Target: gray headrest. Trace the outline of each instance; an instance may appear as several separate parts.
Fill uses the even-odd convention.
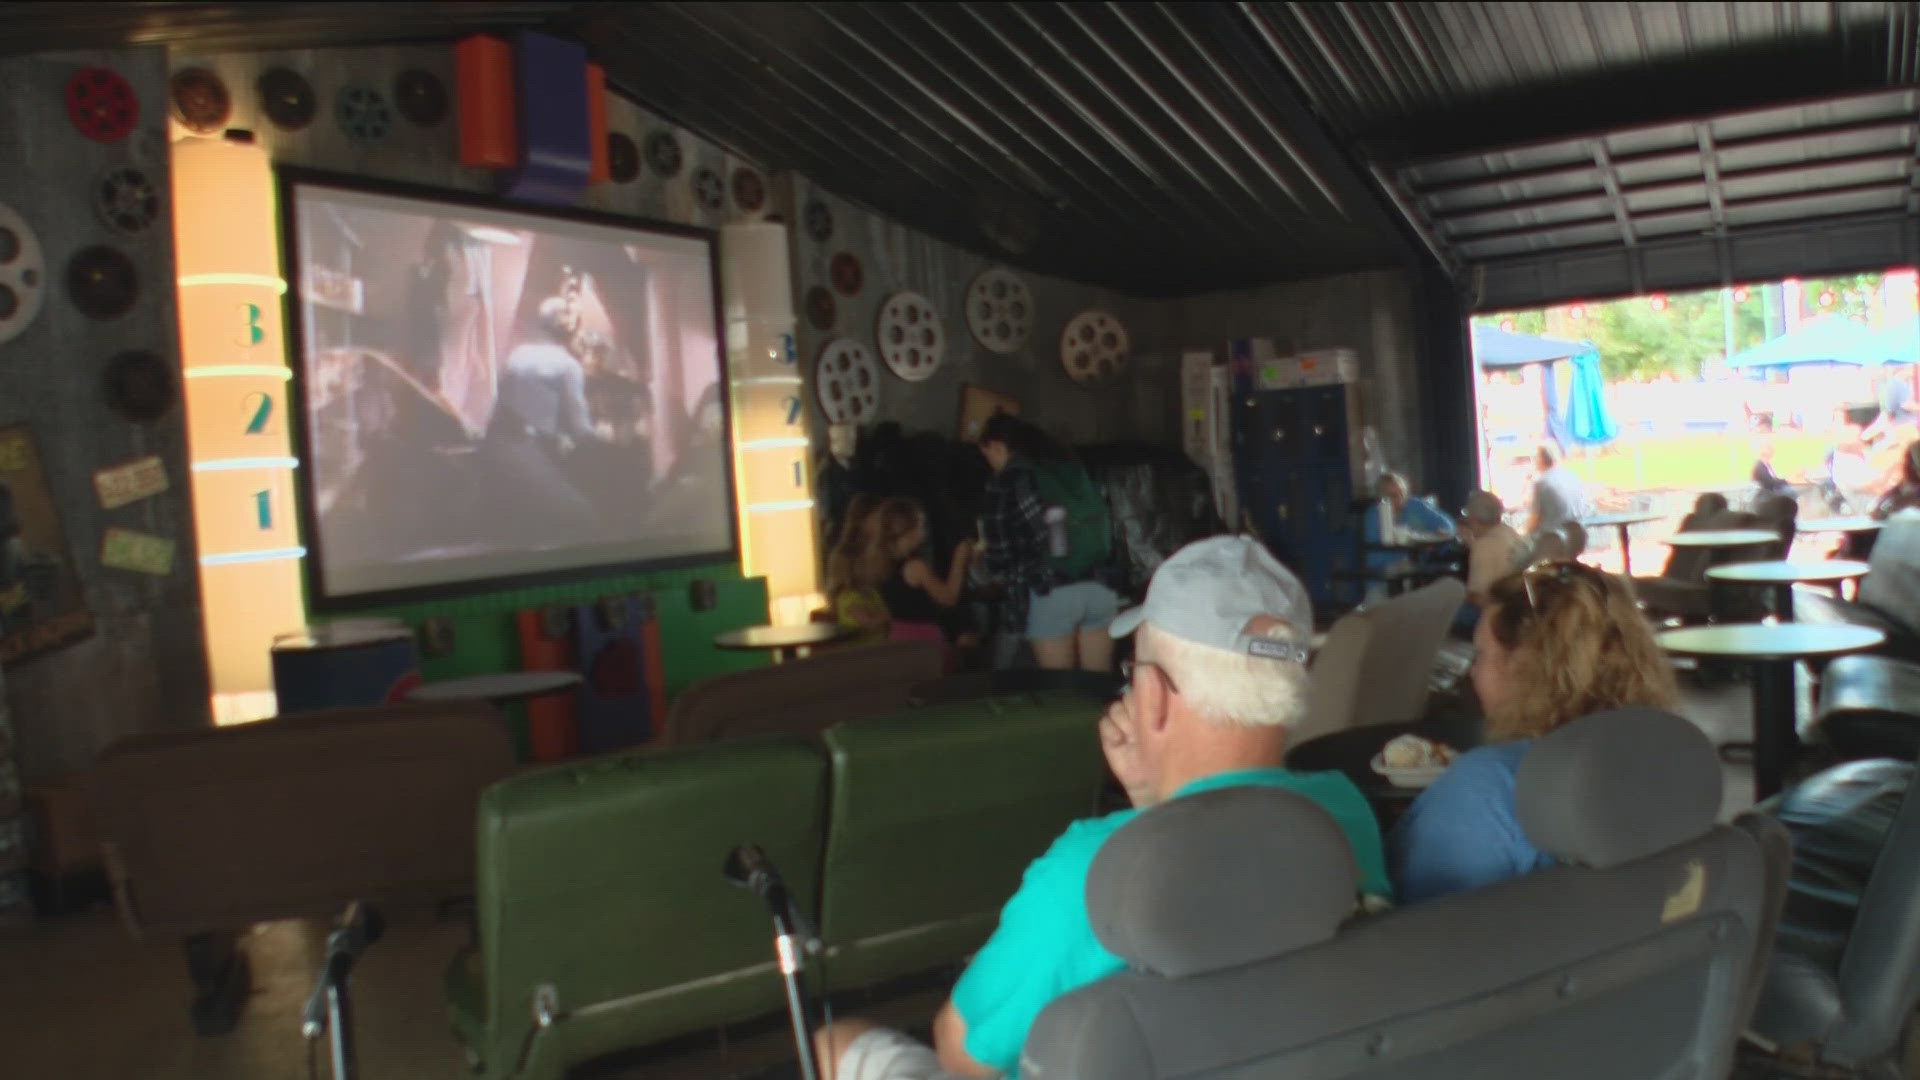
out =
[[[1279,955],[1329,938],[1356,906],[1358,871],[1345,832],[1323,808],[1303,796],[1268,786],[1242,785],[1177,798],[1145,812],[1110,837],[1094,859],[1085,889],[1092,926],[1102,944],[1140,970],[1172,978],[1202,973]]]
[[[1678,716],[1656,709],[1626,709],[1596,714],[1573,721],[1538,739],[1524,754],[1517,774],[1515,796],[1519,821],[1530,842],[1554,856],[1594,868],[1605,868],[1639,858],[1702,835],[1715,824],[1721,801],[1722,775],[1713,745],[1697,727]]]

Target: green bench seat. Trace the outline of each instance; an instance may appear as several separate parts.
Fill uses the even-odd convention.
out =
[[[768,915],[759,899],[724,882],[719,869],[729,849],[746,841],[763,846],[819,928],[827,951],[813,967],[833,990],[855,987],[961,960],[986,938],[1025,868],[1071,820],[1093,812],[1104,770],[1096,729],[1101,702],[1073,692],[1037,692],[958,701],[840,723],[814,741],[786,737],[617,755],[515,777],[492,787],[481,800],[478,849],[479,949],[457,957],[448,974],[448,997],[457,1033],[484,1076],[550,1078],[594,1057],[785,1009]],[[551,986],[558,1014],[549,1029],[537,1030],[534,999],[542,986]]]

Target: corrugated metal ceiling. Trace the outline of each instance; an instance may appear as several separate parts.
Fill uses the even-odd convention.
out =
[[[0,51],[139,41],[193,41],[197,46],[274,47],[455,35],[480,28],[540,25],[588,40],[619,88],[771,168],[792,168],[904,222],[1028,267],[1152,295],[1182,294],[1405,261],[1415,233],[1460,279],[1492,292],[1651,288],[1678,276],[1705,282],[1742,274],[1797,247],[1775,240],[1796,229],[1814,261],[1871,261],[1901,250],[1833,238],[1912,234],[1920,12],[1909,3],[651,3],[606,4],[0,4]]]

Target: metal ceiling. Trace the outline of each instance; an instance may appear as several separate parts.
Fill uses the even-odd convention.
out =
[[[906,223],[1026,267],[1148,295],[1179,295],[1409,261],[1422,245],[1483,305],[1699,284],[1771,273],[1810,272],[1915,258],[1915,83],[1920,80],[1920,5],[1905,3],[650,3],[228,4],[86,3],[0,4],[0,52],[133,42],[192,42],[196,47],[273,48],[453,36],[479,29],[535,25],[589,41],[617,88],[770,168],[789,168]]]
[[[1000,253],[1028,267],[1150,295],[1204,291],[1289,277],[1395,264],[1405,256],[1392,219],[1359,171],[1331,145],[1227,5],[999,3],[653,3],[579,9],[583,35],[601,46],[614,82],[677,119],[936,234]]]

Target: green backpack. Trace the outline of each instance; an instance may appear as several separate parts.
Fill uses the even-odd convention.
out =
[[[1041,502],[1046,507],[1061,507],[1066,511],[1067,553],[1063,556],[1048,556],[1051,565],[1067,584],[1089,579],[1097,569],[1107,564],[1112,554],[1111,522],[1107,505],[1084,468],[1074,462],[1029,461]]]

